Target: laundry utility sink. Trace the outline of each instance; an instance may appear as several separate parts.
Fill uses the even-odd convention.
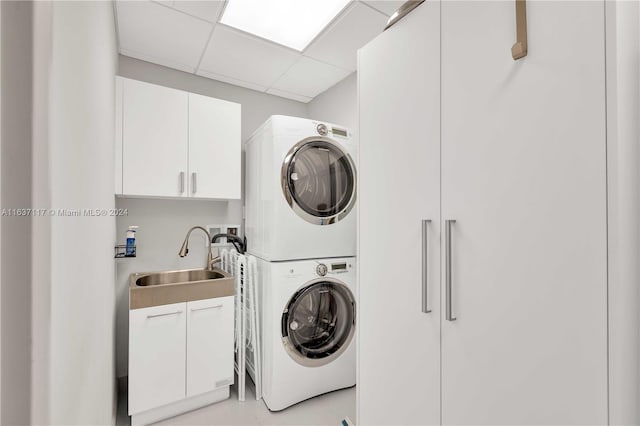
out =
[[[130,274],[130,295],[130,309],[136,309],[148,307],[228,296],[235,294],[235,284],[234,277],[218,268],[210,269],[198,269],[137,273]]]
[[[166,284],[185,283],[197,281],[221,279],[226,277],[222,271],[212,270],[197,269],[195,270],[188,270],[170,271],[154,273],[140,276],[135,282],[137,286],[149,286]]]

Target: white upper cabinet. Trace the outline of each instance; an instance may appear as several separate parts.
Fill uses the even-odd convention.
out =
[[[241,198],[241,105],[235,103],[189,93],[189,195],[198,198],[210,198],[237,199]]]
[[[181,179],[187,171],[188,161],[187,151],[188,135],[188,94],[185,92],[126,79],[123,81],[122,158],[122,194],[131,195],[175,197],[186,195]]]
[[[241,113],[239,104],[193,94],[183,91],[118,77],[116,100],[116,134],[115,165],[116,175],[115,194],[134,197],[240,199],[241,167]]]

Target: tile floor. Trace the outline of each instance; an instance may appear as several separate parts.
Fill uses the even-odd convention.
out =
[[[343,418],[347,416],[354,422],[356,409],[355,394],[355,387],[341,390],[322,395],[297,404],[279,412],[270,412],[262,400],[256,402],[252,386],[247,385],[246,402],[239,402],[233,386],[231,392],[231,397],[227,400],[157,423],[156,426],[179,426],[214,425],[218,426],[253,425],[330,426],[340,426]],[[127,414],[127,393],[119,394],[117,426],[127,426],[131,423]]]

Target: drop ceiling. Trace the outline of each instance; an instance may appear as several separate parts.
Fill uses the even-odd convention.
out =
[[[401,6],[404,0],[352,0],[342,11],[302,52],[285,47],[219,23],[225,4],[223,0],[205,0],[133,1],[117,0],[115,4],[120,54],[128,56],[243,87],[306,103],[342,80],[356,70],[357,50],[381,33],[390,15]]]

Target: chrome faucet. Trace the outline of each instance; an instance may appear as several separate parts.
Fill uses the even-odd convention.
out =
[[[193,230],[198,229],[202,230],[207,236],[208,244],[208,250],[207,261],[205,269],[209,270],[213,270],[213,265],[220,262],[220,256],[213,257],[212,252],[212,239],[210,233],[204,228],[200,226],[193,226],[188,232],[180,249],[179,254],[180,257],[186,257],[188,253],[188,244],[189,238]]]

